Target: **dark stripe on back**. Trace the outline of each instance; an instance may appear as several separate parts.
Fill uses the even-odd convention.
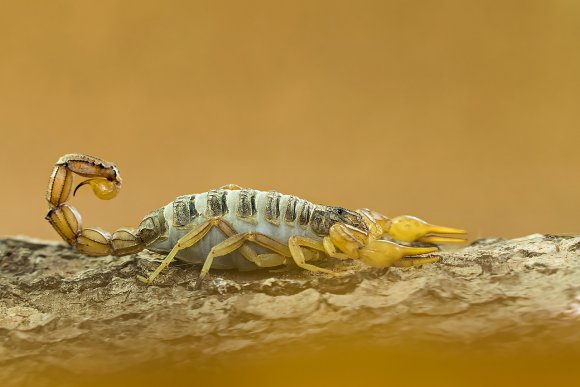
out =
[[[243,189],[239,191],[239,197],[236,212],[237,217],[244,219],[253,218],[255,217],[257,212],[256,207],[256,191],[249,189]]]
[[[312,205],[308,201],[302,200],[302,205],[298,219],[298,223],[302,226],[304,227],[308,225],[310,217],[311,209]]]
[[[310,224],[311,229],[318,235],[328,235],[330,227],[333,223],[330,218],[331,213],[327,213],[325,208],[320,208],[323,206],[318,206],[320,207],[315,208],[311,215]]]
[[[278,225],[280,222],[280,202],[281,194],[274,191],[267,192],[267,197],[264,217],[270,223]]]
[[[173,205],[173,227],[181,227],[185,226],[189,224],[190,217],[189,200],[189,196],[180,196],[174,200]]]
[[[191,195],[189,201],[189,212],[190,222],[193,222],[199,215],[195,205],[195,195]]]
[[[286,206],[285,216],[284,217],[284,221],[287,223],[293,223],[296,219],[297,215],[296,211],[296,207],[298,202],[298,198],[294,196],[289,196]]]
[[[218,189],[216,190],[212,190],[208,192],[207,197],[206,217],[210,218],[213,217],[217,217],[225,215],[228,211],[227,203],[226,201],[228,190]]]

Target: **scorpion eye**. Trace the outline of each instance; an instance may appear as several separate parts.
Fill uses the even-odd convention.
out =
[[[338,208],[340,209],[337,209],[337,213],[338,215],[342,215],[344,214],[344,210],[342,208]]]

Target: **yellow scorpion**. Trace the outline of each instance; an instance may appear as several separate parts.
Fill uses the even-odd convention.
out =
[[[194,263],[204,263],[195,286],[199,288],[210,268],[248,270],[294,264],[308,271],[337,275],[341,273],[310,264],[323,255],[341,260],[348,259],[359,260],[372,267],[413,266],[437,261],[437,257],[412,257],[437,251],[438,247],[409,247],[391,241],[438,243],[464,242],[463,239],[436,234],[466,234],[463,230],[433,225],[412,216],[400,216],[392,219],[368,209],[350,210],[344,208],[315,204],[291,195],[285,195],[272,191],[265,192],[241,187],[231,184],[203,193],[180,196],[165,206],[148,214],[136,229],[123,227],[110,234],[97,228],[82,228],[80,215],[75,208],[65,203],[70,195],[74,174],[87,178],[76,186],[73,196],[82,185],[90,185],[98,198],[107,200],[116,197],[121,187],[122,179],[116,166],[98,158],[82,154],[66,154],[58,160],[51,175],[46,196],[50,208],[46,218],[65,241],[78,251],[91,256],[126,255],[149,249],[167,255],[158,268],[147,277],[137,277],[149,285],[174,258]]]

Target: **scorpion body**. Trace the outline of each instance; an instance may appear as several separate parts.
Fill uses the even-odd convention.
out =
[[[327,235],[331,224],[341,218],[337,212],[347,215],[346,209],[317,205],[291,195],[285,195],[272,191],[266,192],[250,189],[227,189],[221,188],[198,194],[181,196],[161,209],[168,228],[162,240],[148,247],[149,249],[160,252],[167,252],[192,229],[200,226],[210,219],[217,217],[240,233],[254,233],[268,235],[277,242],[287,245],[291,236],[300,236],[321,241],[323,236]],[[212,228],[204,238],[194,245],[179,252],[176,257],[192,263],[202,263],[212,247],[223,241],[227,237],[219,228]],[[248,260],[238,251],[234,251],[213,262],[212,268],[248,270],[256,269],[259,265]],[[360,226],[366,227],[355,213],[348,213]],[[257,253],[264,254],[268,252],[265,247],[256,246]]]
[[[436,257],[403,258],[438,251],[436,247],[411,247],[384,240],[384,237],[405,242],[419,241],[432,243],[459,242],[464,240],[435,234],[461,234],[463,230],[431,225],[415,217],[403,216],[391,219],[368,209],[353,211],[344,208],[315,204],[291,195],[284,195],[271,190],[267,192],[244,188],[232,184],[203,193],[180,196],[165,206],[148,214],[135,229],[123,227],[111,234],[96,228],[82,228],[80,216],[75,208],[65,203],[71,192],[73,173],[87,178],[75,188],[74,193],[83,185],[90,185],[100,199],[112,199],[118,192],[122,182],[117,167],[96,157],[80,154],[69,154],[58,159],[51,176],[47,193],[49,208],[46,218],[64,240],[79,251],[91,256],[133,254],[146,248],[169,255],[148,278],[139,277],[143,282],[151,283],[164,268],[175,258],[194,263],[203,263],[197,287],[210,268],[248,270],[294,264],[309,271],[337,275],[341,273],[310,264],[323,254],[338,259],[358,259],[371,266],[411,266],[437,261]]]

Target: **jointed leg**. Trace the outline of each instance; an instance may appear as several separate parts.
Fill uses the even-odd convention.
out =
[[[333,275],[339,275],[339,273],[334,272],[330,270],[318,267],[314,265],[306,263],[306,259],[302,247],[308,247],[313,249],[320,250],[324,251],[324,246],[319,242],[312,239],[306,237],[296,236],[292,236],[289,240],[289,247],[292,257],[297,265],[302,268],[314,272],[320,272]]]
[[[202,238],[206,236],[213,227],[216,227],[224,233],[226,237],[231,237],[236,234],[232,227],[226,222],[219,218],[215,218],[209,220],[192,230],[181,238],[154,272],[147,278],[138,275],[138,279],[147,284],[150,284],[159,274],[163,270],[171,263],[179,251],[190,247],[199,242]],[[253,261],[258,254],[248,246],[243,245],[239,248],[241,254],[248,260]]]
[[[154,272],[150,274],[148,278],[141,276],[137,277],[139,280],[147,284],[152,283],[162,270],[166,268],[173,260],[179,251],[192,246],[201,240],[215,225],[216,221],[214,220],[208,220],[201,225],[195,228],[182,237],[172,249],[167,256],[157,268]]]
[[[289,258],[276,253],[263,253],[265,254],[260,254],[256,256],[256,257],[253,261],[256,265],[263,268],[267,268],[274,267],[287,264]]]
[[[351,259],[353,259],[346,254],[342,253],[341,253],[336,250],[336,248],[329,237],[325,237],[323,240],[323,244],[324,252],[329,256],[333,258],[338,259],[344,260]]]
[[[250,258],[245,257],[254,263],[261,262],[268,263],[269,259],[270,264],[278,262],[281,264],[285,262],[274,256],[284,257],[290,257],[290,251],[287,246],[263,234],[248,232],[232,236],[218,244],[212,248],[207,257],[200,273],[198,281],[196,285],[196,289],[200,288],[203,280],[211,268],[214,258],[226,255],[242,247],[245,242],[253,242],[261,246],[269,249],[275,252],[275,254],[266,254],[258,255],[253,251],[254,256]]]
[[[224,234],[228,238],[232,237],[238,234],[233,228],[233,227],[226,222],[221,219],[216,219],[216,225]],[[257,255],[256,251],[246,244],[239,248],[241,254],[249,261],[253,262]]]
[[[274,253],[259,254],[247,244],[243,244],[239,249],[240,253],[249,261],[254,263],[260,267],[270,267],[279,266],[285,264],[289,255],[285,256],[280,254]],[[231,237],[237,234],[233,228],[225,221],[220,221],[217,226],[227,237]],[[272,240],[278,250],[285,246],[273,240]],[[307,257],[307,259],[314,259],[312,254]],[[258,244],[264,238],[259,238]],[[262,247],[270,247],[264,245]]]

